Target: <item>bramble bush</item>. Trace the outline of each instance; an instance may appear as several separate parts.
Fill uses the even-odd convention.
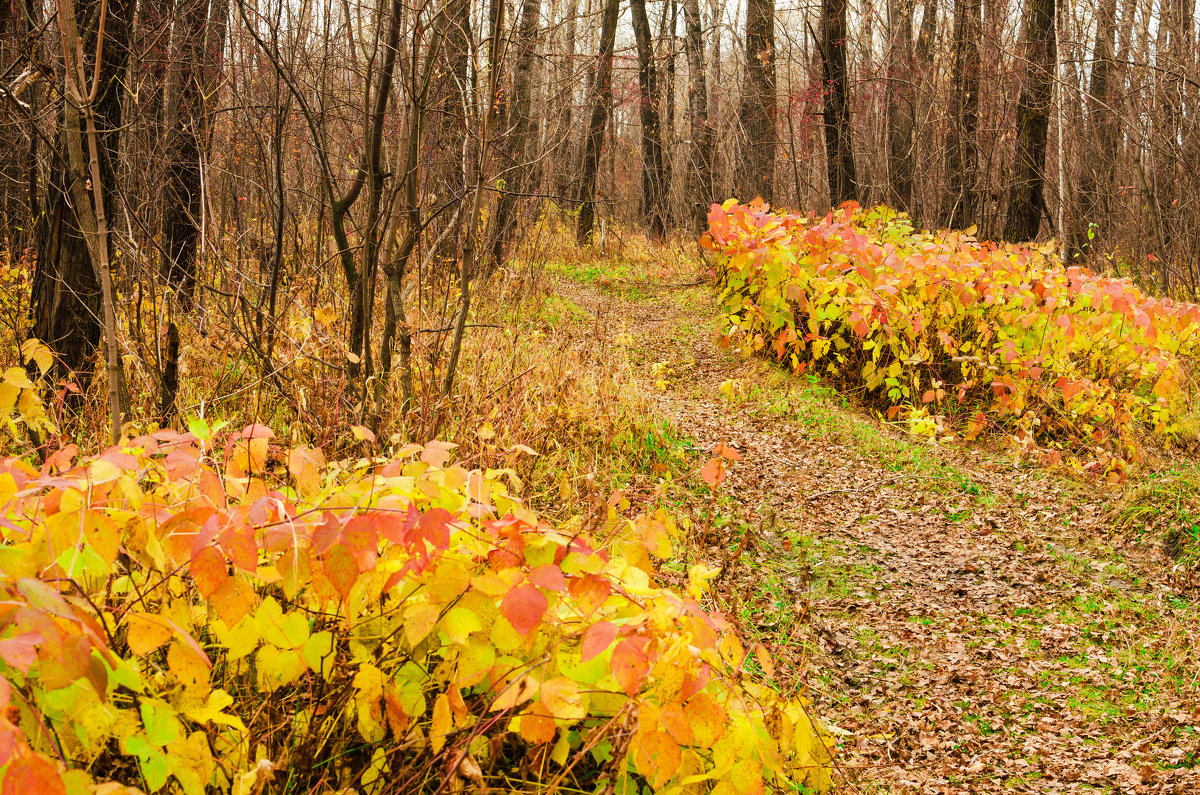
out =
[[[262,424],[229,434],[197,420],[186,434],[162,430],[85,459],[72,447],[53,453],[39,470],[16,458],[0,460],[0,707],[0,793],[232,792],[438,792],[470,788],[637,792],[825,791],[831,786],[826,740],[800,698],[785,696],[744,670],[746,651],[724,619],[699,605],[714,570],[693,566],[685,596],[655,585],[653,559],[671,556],[678,528],[662,511],[626,519],[615,499],[593,516],[550,526],[522,504],[514,470],[469,471],[452,463],[452,444],[407,445],[390,460],[326,461],[318,448],[284,448]],[[760,667],[770,668],[764,648],[753,648]]]
[[[732,200],[711,207],[705,244],[719,255],[724,285],[722,300],[728,323],[724,340],[754,354],[773,357],[793,370],[831,377],[924,436],[961,434],[971,439],[990,429],[1014,434],[1025,443],[1074,448],[1104,448],[1123,456],[1137,453],[1139,437],[1148,430],[1167,441],[1181,433],[1180,417],[1188,396],[1184,384],[1197,349],[1200,307],[1146,295],[1127,280],[1101,277],[1081,267],[1064,267],[1048,246],[1037,248],[976,241],[972,232],[917,232],[907,217],[885,207],[866,210],[851,202],[821,218],[771,212],[760,202],[744,205]]]

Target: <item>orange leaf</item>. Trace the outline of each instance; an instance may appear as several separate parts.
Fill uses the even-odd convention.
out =
[[[627,695],[632,697],[637,693],[649,670],[648,658],[646,652],[632,641],[627,639],[622,641],[613,649],[611,669],[614,677]]]
[[[590,626],[584,634],[581,646],[581,661],[586,662],[602,652],[609,647],[616,636],[618,628],[615,624],[605,621],[601,621]]]
[[[194,582],[202,597],[208,599],[224,585],[229,576],[226,558],[220,551],[210,545],[198,550],[192,557],[189,568]]]
[[[29,754],[17,757],[9,766],[0,789],[0,795],[29,795],[34,792],[40,795],[66,795],[66,789],[55,766],[40,755]]]
[[[548,599],[535,585],[527,584],[518,587],[509,592],[502,601],[500,607],[501,612],[521,635],[525,635],[538,624],[548,607]]]
[[[732,447],[722,444],[718,444],[714,450],[714,455],[722,457],[728,460],[737,461],[743,460],[742,457],[738,451]]]
[[[227,578],[221,587],[211,595],[209,602],[219,617],[227,626],[232,627],[256,604],[256,597],[254,591],[240,577],[232,576]]]
[[[654,791],[661,790],[673,778],[680,765],[682,757],[679,745],[669,734],[659,731],[638,733],[633,740],[635,764],[639,773],[648,778]]]
[[[357,581],[360,573],[359,567],[353,554],[345,544],[338,543],[333,545],[325,555],[322,561],[325,575],[330,581],[343,600],[347,598],[352,588]]]
[[[561,592],[566,590],[567,584],[560,567],[553,564],[547,564],[534,568],[529,575],[529,579],[532,583],[548,590]]]
[[[723,463],[721,457],[715,457],[708,460],[701,471],[701,477],[710,488],[715,489],[725,480],[725,472]]]

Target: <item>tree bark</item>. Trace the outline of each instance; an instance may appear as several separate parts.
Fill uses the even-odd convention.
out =
[[[1017,107],[1017,150],[1009,196],[1008,214],[1004,231],[1004,239],[1012,243],[1036,239],[1045,208],[1044,187],[1044,171],[1051,93],[1056,53],[1054,30],[1056,11],[1055,0],[1030,0],[1025,21],[1026,41],[1026,69]]]
[[[59,124],[49,176],[46,213],[39,219],[36,231],[38,254],[32,285],[30,336],[46,343],[56,355],[56,365],[50,373],[54,379],[75,377],[82,386],[90,382],[102,329],[100,319],[103,315],[99,278],[74,206],[75,183],[90,180],[90,174],[77,172],[69,160],[66,123],[69,116],[64,107],[59,114]],[[108,0],[100,64],[93,63],[100,20],[101,0],[86,0],[76,6],[83,47],[85,73],[96,81],[98,89],[91,105],[96,120],[99,154],[99,171],[105,216],[115,216],[112,157],[117,150],[125,92],[122,85],[128,58],[128,33],[133,5],[129,0]],[[105,239],[100,243],[111,248],[111,240]]]
[[[952,228],[966,228],[976,222],[976,190],[978,166],[978,147],[977,140],[980,70],[980,39],[982,23],[982,5],[979,0],[956,0],[953,45],[953,77],[954,93],[951,100],[950,132],[947,143],[947,166],[948,188],[941,222]]]
[[[689,197],[694,201],[693,219],[696,231],[701,232],[706,228],[708,207],[714,198],[712,170],[712,127],[708,111],[707,84],[704,61],[704,46],[699,4],[699,0],[683,0],[686,31],[685,45],[688,63],[688,108],[690,132],[690,150],[687,188]]]
[[[747,11],[745,41],[745,62],[739,118],[743,134],[738,138],[740,149],[737,164],[735,194],[745,202],[757,196],[768,202],[773,201],[774,168],[777,142],[776,124],[777,116],[775,85],[775,0],[747,0]]]
[[[637,50],[640,97],[640,110],[642,150],[642,214],[646,221],[652,238],[663,239],[666,230],[665,203],[665,174],[663,161],[660,101],[652,38],[644,0],[630,0],[631,14]]]
[[[1091,80],[1086,100],[1088,134],[1094,154],[1081,158],[1082,175],[1080,188],[1081,210],[1073,235],[1072,248],[1090,260],[1102,249],[1104,229],[1102,223],[1108,214],[1109,197],[1113,190],[1119,132],[1117,65],[1114,61],[1116,30],[1116,0],[1101,0],[1097,14],[1097,26],[1091,70]]]
[[[889,201],[897,210],[911,211],[915,163],[913,140],[916,106],[916,89],[913,62],[912,19],[915,6],[914,0],[888,0],[889,46],[887,125]]]
[[[820,32],[825,96],[823,109],[830,201],[835,207],[849,200],[858,200],[859,194],[853,151],[846,50],[847,46],[847,0],[822,0],[821,34]]]
[[[188,0],[176,30],[178,45],[170,68],[178,73],[171,83],[176,95],[172,100],[171,126],[167,131],[168,180],[162,226],[162,256],[159,270],[176,293],[183,309],[190,308],[194,296],[202,210],[202,164],[208,155],[215,94],[220,81],[226,30],[227,0],[213,0],[211,8],[207,0]]]
[[[596,184],[606,127],[612,106],[612,70],[616,28],[619,9],[619,0],[604,0],[599,50],[590,99],[590,117],[581,172],[581,181],[578,199],[580,205],[576,231],[577,242],[581,245],[590,244],[595,222]]]
[[[508,108],[507,132],[502,150],[502,175],[503,181],[495,216],[495,232],[492,243],[491,267],[499,267],[504,261],[506,248],[514,227],[513,213],[517,196],[527,192],[531,182],[528,178],[529,164],[527,157],[531,110],[531,74],[539,31],[540,0],[523,0],[514,45],[517,53],[512,82],[512,101]]]

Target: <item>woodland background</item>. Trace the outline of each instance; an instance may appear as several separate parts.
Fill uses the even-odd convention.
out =
[[[37,338],[55,353],[55,378],[87,385],[97,369],[106,372],[93,393],[123,419],[163,422],[239,391],[254,380],[298,416],[312,403],[376,429],[419,410],[427,432],[439,424],[426,400],[452,394],[469,313],[471,279],[508,267],[515,274],[569,253],[567,229],[582,243],[617,226],[690,236],[703,228],[709,203],[734,195],[804,209],[886,202],[931,228],[978,226],[979,236],[1017,241],[1054,236],[1068,260],[1137,278],[1158,292],[1194,297],[1200,248],[1197,15],[1193,0],[823,2],[816,4],[620,0],[343,2],[65,0],[48,4],[13,0],[0,19],[0,213],[10,258],[10,339]],[[180,374],[205,365],[193,352],[208,343],[235,353],[235,371],[216,374],[221,389],[180,394]],[[314,324],[330,334],[325,347],[308,345]],[[118,340],[101,366],[100,337]],[[325,384],[304,396],[306,376]]]

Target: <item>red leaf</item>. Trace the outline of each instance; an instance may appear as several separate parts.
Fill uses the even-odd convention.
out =
[[[576,602],[576,607],[583,616],[588,616],[601,606],[611,593],[612,587],[611,582],[605,577],[593,574],[573,577],[569,584],[569,592]]]
[[[412,542],[413,532],[418,526],[420,515],[414,504],[410,503],[406,512],[402,518],[396,513],[387,513],[378,524],[377,529],[380,534],[392,543],[398,545],[407,545]]]
[[[201,595],[207,600],[224,584],[229,575],[225,556],[216,547],[208,546],[197,551],[192,557],[190,565],[190,571],[194,582]]]
[[[553,564],[546,564],[532,569],[529,575],[529,579],[532,583],[548,590],[562,592],[566,590],[567,584],[560,567]]]
[[[341,524],[333,513],[326,511],[323,515],[323,521],[313,531],[311,536],[314,550],[318,555],[323,555],[341,535]]]
[[[615,624],[605,621],[601,621],[590,626],[585,633],[581,645],[581,662],[586,662],[608,648],[616,636],[618,629]]]
[[[452,514],[441,508],[434,508],[422,514],[418,523],[420,534],[436,549],[445,550],[449,548],[449,527],[455,520]]]
[[[343,599],[347,598],[351,589],[359,577],[360,571],[353,554],[344,544],[339,543],[332,546],[323,558],[323,565],[325,574]]]
[[[521,635],[525,635],[536,626],[544,614],[548,606],[548,601],[545,595],[534,585],[526,584],[511,590],[502,600],[500,608],[501,612]]]
[[[249,525],[224,531],[219,538],[218,544],[235,566],[249,573],[253,573],[257,570],[258,558],[258,548],[255,538],[255,528]]]
[[[722,444],[718,444],[714,450],[714,454],[733,461],[739,461],[743,460],[742,457],[738,451],[732,447]]]
[[[378,514],[356,516],[347,523],[342,531],[342,541],[354,555],[360,571],[374,570],[378,548],[378,535],[375,526]]]
[[[33,792],[42,795],[66,795],[66,790],[56,767],[40,755],[29,754],[21,756],[14,760],[8,768],[0,791],[0,795],[28,795]]]
[[[722,483],[725,478],[725,473],[723,463],[721,457],[715,457],[708,460],[701,471],[701,477],[711,488],[715,489]]]
[[[26,675],[36,658],[38,645],[42,643],[44,639],[41,634],[34,632],[28,632],[18,636],[0,641],[0,657],[9,665]]]
[[[611,669],[614,677],[625,692],[631,697],[637,693],[649,670],[648,658],[645,652],[631,641],[627,639],[620,642],[613,650]]]

